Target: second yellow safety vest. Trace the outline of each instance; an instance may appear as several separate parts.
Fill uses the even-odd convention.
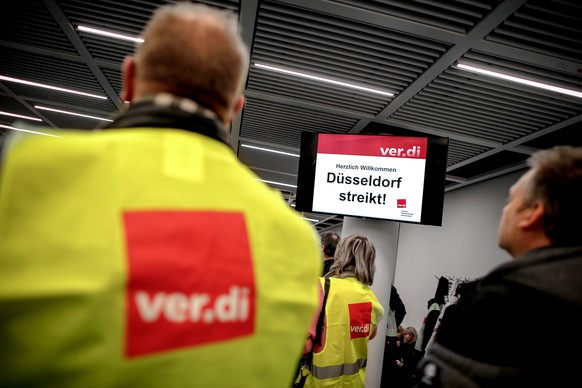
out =
[[[368,344],[371,335],[375,332],[379,322],[383,318],[384,310],[370,287],[351,277],[346,278],[331,278],[330,288],[327,301],[325,315],[325,340],[323,348],[320,352],[313,354],[313,363],[304,387],[363,387],[365,380],[365,372],[368,354]],[[323,287],[324,279],[320,279]]]

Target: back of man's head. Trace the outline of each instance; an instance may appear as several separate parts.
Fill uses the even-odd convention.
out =
[[[531,156],[527,163],[533,170],[533,175],[527,189],[528,195],[525,202],[541,201],[544,205],[543,223],[546,235],[554,245],[581,245],[580,238],[579,225],[582,218],[582,147],[558,146],[550,149],[539,151]]]
[[[337,246],[340,240],[340,236],[334,232],[326,232],[321,235],[321,239],[323,247],[323,252],[326,257],[334,257]]]
[[[137,66],[136,79],[140,86],[139,90],[145,90],[142,94],[164,92],[191,99],[218,113],[227,112],[233,108],[242,90],[248,69],[248,55],[247,48],[239,35],[237,18],[228,11],[216,9],[205,5],[184,2],[161,7],[157,10],[143,32],[144,41],[136,50],[136,60]]]

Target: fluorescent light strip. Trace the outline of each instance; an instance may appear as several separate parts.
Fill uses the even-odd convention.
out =
[[[278,182],[265,180],[261,179],[257,179],[260,181],[271,184],[279,185],[289,187],[295,188],[297,187],[296,185],[292,185]]]
[[[61,136],[58,136],[46,133],[28,130],[17,128],[0,124],[0,128],[4,128],[12,130],[24,132],[41,135],[53,137],[62,138]]]
[[[107,99],[107,97],[78,91],[64,88],[57,87],[40,83],[33,82],[6,76],[0,75],[0,80],[5,81],[19,83],[27,85],[49,89],[59,91],[76,94],[91,97],[101,99]]]
[[[308,218],[304,217],[301,218],[305,218],[303,219],[314,222],[319,222],[319,220],[315,219]]]
[[[80,25],[76,28],[81,31],[90,33],[114,38],[133,42],[140,43],[144,42],[144,39],[126,35],[110,32]]]
[[[41,106],[36,105],[34,106],[36,109],[50,111],[60,113],[71,115],[88,118],[98,120],[111,122],[114,120],[99,117],[82,114],[57,109]]]
[[[0,115],[4,115],[13,117],[31,120],[38,121],[42,121],[41,119],[29,116],[21,115],[7,112],[1,111],[0,110]]]
[[[243,147],[260,150],[270,152],[275,153],[292,156],[295,157],[299,157],[299,155],[297,154],[290,153],[271,149],[254,146],[243,144],[241,144],[241,147]]]
[[[456,68],[467,71],[475,72],[481,74],[514,82],[548,90],[580,98],[582,98],[582,92],[577,91],[530,80],[509,75],[488,70],[458,63],[456,66]]]
[[[345,87],[382,95],[390,97],[394,97],[394,93],[386,92],[381,90],[369,88],[357,85],[334,80],[317,76],[307,74],[299,72],[276,67],[259,63],[255,63],[254,66],[263,69],[281,73],[323,82]]]

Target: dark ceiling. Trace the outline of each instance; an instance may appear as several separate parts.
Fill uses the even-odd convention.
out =
[[[241,160],[265,180],[278,189],[293,204],[299,158],[240,146],[252,145],[298,154],[301,131],[328,133],[382,133],[398,135],[444,136],[450,139],[447,169],[446,192],[524,168],[524,160],[535,150],[559,144],[581,145],[582,99],[457,69],[456,64],[463,63],[582,92],[582,4],[576,0],[441,0],[344,0],[332,1],[323,0],[203,1],[238,13],[243,35],[251,50],[251,66],[245,91],[247,105],[232,126],[232,145]],[[0,75],[101,95],[107,99],[86,97],[0,80],[0,111],[41,118],[43,125],[58,128],[95,128],[100,121],[44,110],[38,106],[107,118],[121,109],[121,62],[133,49],[133,43],[78,31],[80,25],[137,37],[154,8],[166,1],[130,0],[23,0],[2,3],[0,15]],[[254,63],[269,64],[395,93],[391,98],[259,69]],[[322,231],[343,223],[341,215],[305,214]],[[14,117],[0,114],[0,130],[3,136],[17,124]]]

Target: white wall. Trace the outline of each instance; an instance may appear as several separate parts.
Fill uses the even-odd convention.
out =
[[[456,276],[474,279],[483,276],[498,265],[512,258],[497,246],[497,225],[510,187],[524,171],[520,171],[449,192],[445,194],[443,221],[442,227],[426,226],[401,223],[394,284],[406,307],[407,313],[403,322],[404,326],[414,326],[419,331],[427,311],[427,301],[434,297],[438,281],[437,276]]]

